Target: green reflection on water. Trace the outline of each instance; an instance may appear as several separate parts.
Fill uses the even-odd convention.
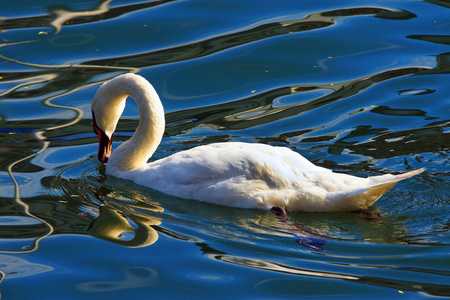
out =
[[[218,3],[187,1],[156,1],[137,3],[98,1],[57,7],[44,4],[26,6],[25,14],[11,13],[1,19],[0,140],[0,208],[2,294],[42,292],[42,278],[57,286],[45,292],[58,298],[67,291],[77,295],[105,295],[120,296],[176,293],[177,289],[187,295],[215,295],[236,292],[236,296],[314,296],[319,295],[448,296],[448,206],[449,128],[447,93],[449,67],[448,38],[442,31],[446,4],[430,2],[418,3],[429,10],[420,10],[412,3],[377,4],[372,7],[359,7],[354,3],[303,3],[303,8],[286,3],[224,1],[216,11]],[[425,174],[400,185],[376,204],[382,219],[350,214],[293,214],[288,227],[263,212],[239,210],[172,198],[106,177],[103,168],[96,161],[96,138],[92,133],[89,104],[96,89],[103,81],[125,72],[138,72],[153,82],[168,109],[166,135],[155,159],[204,143],[241,140],[288,146],[323,166],[350,173],[365,175],[427,167]],[[306,231],[326,236],[323,249],[311,249],[298,241]],[[119,124],[118,141],[128,138],[138,123],[133,111]],[[154,13],[173,10],[173,14]],[[197,27],[189,22],[198,19]]]

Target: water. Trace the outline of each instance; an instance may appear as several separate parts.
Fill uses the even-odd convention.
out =
[[[148,1],[73,1],[61,5],[61,1],[5,1],[0,12],[0,229],[0,290],[4,299],[109,299],[170,297],[175,298],[309,298],[331,296],[344,299],[360,297],[423,298],[438,296],[450,297],[449,170],[450,121],[449,78],[450,10],[446,1]],[[126,72],[136,72],[149,80],[160,94],[166,111],[167,125],[164,139],[152,160],[201,144],[226,141],[258,142],[289,147],[317,164],[341,172],[364,176],[426,167],[425,173],[395,186],[371,208],[372,215],[345,213],[291,213],[288,223],[267,212],[229,208],[166,196],[132,183],[108,177],[96,158],[97,140],[91,128],[90,102],[101,82]],[[130,137],[139,120],[136,105],[130,100],[116,134],[116,145]]]

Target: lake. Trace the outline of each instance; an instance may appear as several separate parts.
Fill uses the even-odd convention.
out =
[[[418,299],[450,296],[450,186],[450,8],[449,1],[373,1],[167,0],[145,1],[118,0],[94,1],[4,1],[0,15],[0,292],[4,299],[151,299],[159,297],[179,299],[207,299],[372,298]],[[165,107],[166,127],[163,140],[151,161],[198,145],[231,141],[258,143],[288,147],[316,164],[339,172],[363,177],[426,168],[425,172],[395,186],[364,213],[291,213],[285,222],[268,211],[233,208],[173,197],[105,174],[105,167],[97,160],[98,140],[92,129],[90,105],[97,88],[108,79],[130,72],[143,76],[153,84]],[[117,129],[113,148],[131,137],[140,120],[136,104],[130,98]]]

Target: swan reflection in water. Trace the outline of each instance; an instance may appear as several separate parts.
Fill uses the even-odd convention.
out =
[[[88,234],[94,237],[123,246],[133,248],[150,246],[158,240],[158,232],[151,226],[156,226],[161,225],[161,219],[156,217],[143,214],[134,214],[128,213],[126,218],[122,212],[108,205],[104,205],[99,208],[99,215],[90,225],[87,231]],[[286,233],[295,237],[297,243],[311,250],[323,250],[328,237],[313,230],[307,229],[292,221],[286,216],[280,215],[273,211],[272,213],[279,217],[279,227],[283,233]],[[154,212],[163,212],[162,208],[155,206]],[[131,226],[130,221],[136,225]]]
[[[90,224],[87,230],[88,234],[94,237],[123,246],[132,248],[145,247],[154,244],[158,239],[158,232],[151,226],[156,226],[161,224],[161,219],[157,217],[150,215],[150,213],[161,213],[165,209],[153,203],[146,202],[139,200],[141,196],[135,193],[124,195],[120,195],[119,193],[112,191],[108,188],[101,187],[96,189],[93,195],[101,204],[98,208],[99,214]]]
[[[127,219],[118,211],[106,205],[101,207],[99,216],[92,222],[87,231],[87,233],[94,237],[128,247],[132,248],[150,246],[158,240],[158,233],[151,225],[161,225],[161,219],[150,216],[144,216],[130,215],[131,220],[137,225],[137,228],[133,227]],[[126,239],[129,235],[134,236],[130,239]]]

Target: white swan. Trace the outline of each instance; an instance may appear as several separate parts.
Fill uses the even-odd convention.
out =
[[[417,170],[398,175],[389,174],[366,178],[362,178],[336,173],[313,164],[299,154],[287,148],[266,145],[235,142],[210,144],[177,153],[151,163],[147,163],[161,141],[165,127],[165,122],[163,106],[156,92],[150,83],[142,77],[134,74],[126,74],[117,77],[103,84],[96,93],[92,103],[92,110],[95,132],[99,137],[99,147],[98,160],[107,164],[106,169],[107,174],[124,179],[131,180],[138,184],[149,187],[170,195],[235,207],[268,209],[279,207],[292,211],[342,211],[363,209],[368,207],[399,181],[421,173],[424,169]],[[112,136],[125,106],[127,96],[133,97],[139,106],[140,119],[138,127],[132,137],[121,145],[111,154]]]

